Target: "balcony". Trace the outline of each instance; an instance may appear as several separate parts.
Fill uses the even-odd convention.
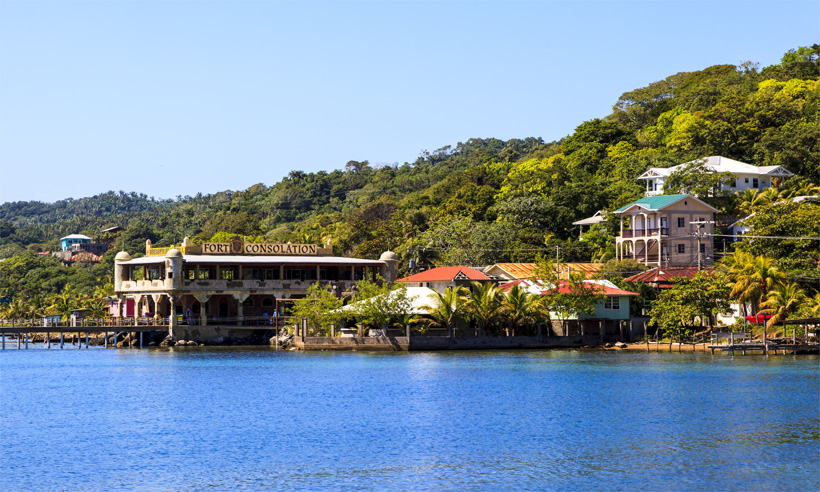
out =
[[[290,290],[305,291],[317,280],[238,280],[216,279],[201,279],[193,280],[185,279],[181,290],[186,292],[197,291],[257,291]],[[122,292],[154,292],[161,293],[167,291],[164,280],[130,280],[122,282]],[[331,281],[321,280],[321,284],[333,287],[340,293],[350,289],[355,285],[355,281],[345,280]]]
[[[669,227],[663,227],[661,228],[634,229],[626,229],[622,231],[621,238],[632,238],[649,237],[653,237],[658,235],[665,236],[669,235]]]

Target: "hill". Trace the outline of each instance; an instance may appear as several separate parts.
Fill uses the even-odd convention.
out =
[[[649,167],[665,167],[706,156],[719,155],[759,165],[782,165],[800,176],[781,185],[797,189],[820,181],[820,45],[788,51],[779,64],[759,69],[754,63],[712,66],[696,72],[679,73],[621,95],[608,116],[584,122],[567,138],[548,143],[539,138],[511,139],[472,139],[422,154],[415,162],[377,167],[366,161],[349,161],[343,170],[313,173],[294,171],[275,185],[256,184],[244,190],[159,201],[137,193],[110,192],[92,197],[54,203],[20,202],[0,204],[0,257],[10,259],[0,265],[0,293],[14,293],[42,287],[51,292],[70,280],[88,290],[111,276],[111,252],[83,278],[47,259],[31,257],[32,252],[56,249],[59,237],[76,232],[96,237],[101,229],[115,224],[128,229],[116,239],[118,246],[138,255],[148,238],[161,246],[179,243],[186,235],[199,242],[220,233],[240,234],[259,241],[319,242],[332,237],[335,254],[374,258],[387,248],[396,251],[405,267],[411,257],[421,264],[488,264],[496,262],[528,261],[559,246],[564,259],[574,261],[608,258],[615,224],[591,232],[580,242],[570,223],[603,210],[613,210],[642,195],[644,186],[635,179]],[[736,216],[741,203],[737,197],[724,197],[719,204],[725,217]],[[39,268],[50,268],[48,284],[31,272]]]

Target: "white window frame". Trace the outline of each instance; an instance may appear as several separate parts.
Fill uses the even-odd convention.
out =
[[[616,310],[620,310],[620,296],[607,296],[604,302],[604,307],[603,305],[604,310],[609,310],[613,311]]]

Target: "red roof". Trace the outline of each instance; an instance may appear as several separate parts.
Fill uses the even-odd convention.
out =
[[[671,278],[675,277],[682,277],[690,279],[694,277],[698,272],[697,267],[657,267],[626,278],[623,281],[632,282],[640,282],[649,283],[658,288],[672,288]],[[711,271],[712,267],[706,267],[703,271]]]
[[[595,293],[610,296],[637,296],[640,294],[625,290],[591,282],[585,282],[586,285],[595,290]],[[558,292],[566,294],[572,293],[570,291],[568,282],[563,281],[559,283]],[[542,292],[542,295],[549,293],[550,291],[549,290]]]
[[[465,280],[487,281],[489,278],[481,272],[473,268],[462,266],[450,266],[448,267],[438,267],[405,277],[397,280],[400,282],[421,282],[442,281]]]

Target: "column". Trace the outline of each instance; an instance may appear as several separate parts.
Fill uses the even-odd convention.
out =
[[[234,300],[235,298],[238,304],[237,309],[237,323],[240,327],[244,325],[244,307],[243,302],[251,295],[248,293],[243,293],[241,294],[233,294]]]
[[[196,293],[192,295],[200,304],[200,326],[207,326],[208,314],[207,303],[210,296],[202,293]]]
[[[175,313],[175,306],[176,298],[169,295],[168,298],[171,306],[170,310],[169,323],[169,334],[175,341],[178,337],[174,330],[178,328],[177,317]]]

